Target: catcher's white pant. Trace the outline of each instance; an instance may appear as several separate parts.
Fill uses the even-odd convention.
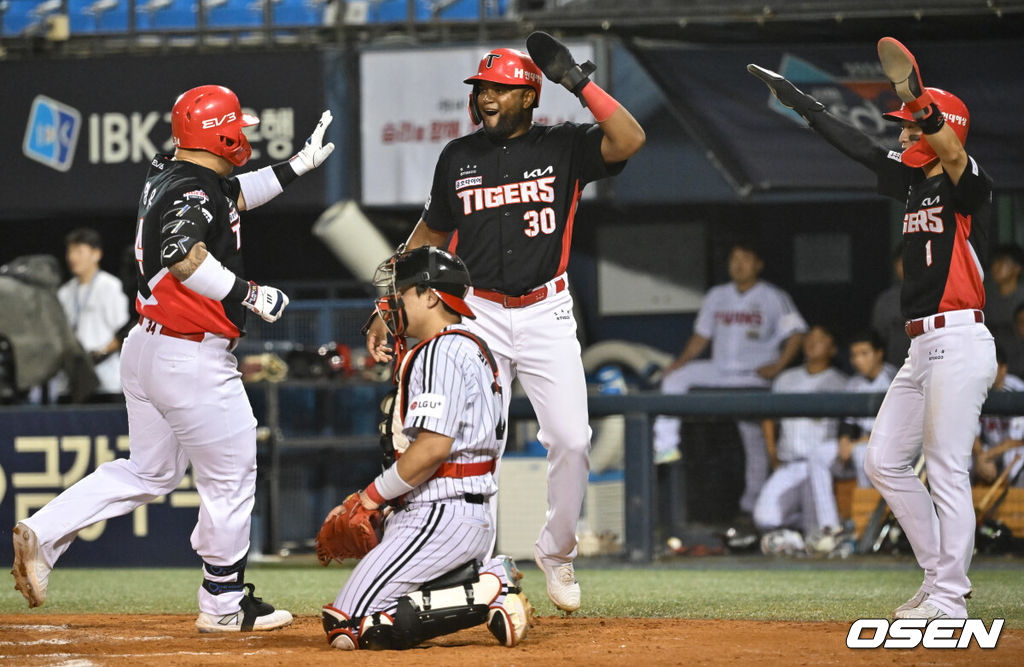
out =
[[[800,527],[806,536],[819,534],[826,529],[838,529],[840,524],[834,492],[831,463],[837,455],[838,445],[836,441],[829,441],[815,446],[809,459],[782,463],[769,477],[762,489],[754,508],[753,519],[759,530],[766,531],[784,527]]]
[[[933,330],[912,339],[908,358],[893,380],[877,416],[867,450],[866,471],[899,522],[911,544],[919,564],[924,570],[923,589],[931,594],[927,601],[953,618],[966,618],[965,596],[971,587],[967,574],[973,551],[976,522],[968,469],[980,411],[996,373],[995,347],[991,334],[983,324],[975,324],[971,316],[970,323]],[[914,471],[914,464],[923,449],[930,494]],[[947,323],[956,316],[946,313]]]
[[[469,294],[467,300],[477,319],[464,321],[468,327],[487,342],[498,363],[504,395],[504,415],[508,411],[512,381],[518,377],[530,400],[539,422],[538,439],[548,451],[547,501],[548,511],[536,545],[542,559],[555,563],[570,562],[577,554],[576,530],[588,481],[590,437],[586,382],[573,312],[573,299],[567,289],[531,306],[513,309]],[[552,280],[548,289],[554,292]]]
[[[394,612],[399,598],[419,589],[423,584],[443,575],[472,560],[482,562],[481,573],[490,572],[498,576],[505,585],[509,584],[500,560],[488,558],[496,530],[487,504],[474,504],[459,500],[414,504],[397,511],[386,520],[382,541],[360,560],[335,599],[333,606],[354,619],[378,612]],[[503,596],[499,595],[496,605],[503,601]]]
[[[249,551],[250,515],[254,502],[256,474],[256,423],[228,339],[208,334],[201,343],[150,333],[136,325],[124,343],[120,366],[129,421],[130,457],[105,463],[24,521],[37,534],[43,555],[51,568],[80,530],[103,519],[121,516],[172,491],[180,484],[190,460],[201,501],[198,522],[190,538],[193,549],[208,564],[228,566],[242,559]],[[199,587],[199,610],[217,616],[237,611],[243,592],[214,595]]]
[[[668,394],[685,394],[695,387],[736,388],[767,388],[771,384],[755,372],[737,373],[723,369],[709,360],[694,360],[668,374],[662,379],[661,392]],[[769,463],[761,423],[757,421],[739,420],[737,426],[745,453],[745,489],[740,501],[740,508],[746,512],[752,512],[769,472]],[[681,417],[658,415],[653,424],[653,444],[655,452],[664,452],[679,448]]]

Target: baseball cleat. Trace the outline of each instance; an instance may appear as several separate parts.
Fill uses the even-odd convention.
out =
[[[549,597],[556,607],[563,611],[571,613],[579,609],[581,602],[581,590],[574,573],[574,567],[572,562],[546,565],[535,548],[535,562],[545,575],[547,592]]]
[[[893,618],[903,618],[900,614],[920,606],[922,604],[927,600],[930,594],[924,591],[923,586],[907,601],[895,609],[893,613]]]
[[[892,83],[897,94],[902,101],[909,103],[921,97],[924,92],[924,86],[921,80],[918,66],[914,57],[902,43],[892,37],[885,37],[878,41],[877,49],[880,63],[885,74]]]
[[[949,615],[928,602],[922,602],[919,606],[907,609],[895,614],[896,619],[924,619],[928,620],[943,619],[949,618]]]
[[[18,523],[13,530],[14,563],[11,571],[15,579],[15,589],[19,591],[29,603],[30,608],[41,606],[45,602],[49,575],[52,568],[46,564],[40,552],[37,535],[24,523]]]
[[[524,593],[506,594],[503,604],[491,608],[488,615],[487,628],[502,645],[509,647],[513,647],[520,643],[526,637],[533,614],[533,608]]]
[[[222,615],[217,615],[200,612],[196,621],[196,626],[200,633],[217,632],[251,632],[276,630],[290,625],[293,621],[293,616],[286,610],[277,610],[271,605],[254,596],[254,585],[246,583],[245,588],[249,591],[240,601],[240,610]]]
[[[681,460],[682,456],[678,448],[673,448],[669,450],[656,450],[654,454],[654,461],[655,465],[663,465],[673,463]]]

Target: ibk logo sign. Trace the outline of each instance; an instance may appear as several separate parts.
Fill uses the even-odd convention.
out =
[[[1004,619],[994,619],[987,630],[981,619],[944,619],[930,620],[922,619],[898,619],[890,623],[889,619],[859,619],[853,623],[847,637],[847,647],[853,649],[912,649],[920,645],[928,649],[965,649],[970,647],[972,640],[982,649],[995,649],[1004,623]]]

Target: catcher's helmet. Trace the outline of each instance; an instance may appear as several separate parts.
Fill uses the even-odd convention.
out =
[[[236,95],[226,87],[215,85],[204,85],[192,89],[179,96],[172,110],[172,137],[174,146],[185,149],[204,150],[224,158],[239,167],[243,166],[251,156],[251,147],[243,132],[243,128],[257,124],[259,120],[255,115],[243,114]]]
[[[929,87],[925,89],[932,97],[946,121],[959,139],[961,144],[965,144],[970,122],[968,109],[962,100],[953,94],[941,89]],[[937,159],[937,155],[927,142],[927,136],[923,137],[903,152],[901,159],[904,164],[913,167],[923,167]],[[905,102],[898,110],[884,113],[883,117],[891,121],[900,122],[904,121],[917,122]]]
[[[399,293],[411,285],[424,285],[434,290],[442,301],[453,310],[464,316],[475,318],[474,314],[464,300],[468,288],[471,284],[469,273],[461,259],[440,248],[429,246],[422,246],[395,258],[394,267],[394,287]]]
[[[470,114],[475,124],[481,122],[476,106],[476,82],[484,81],[515,86],[529,86],[535,91],[535,99],[532,107],[536,108],[539,104],[543,76],[541,71],[528,54],[518,50],[503,48],[493,50],[482,57],[476,74],[464,80],[464,83],[474,85],[474,91],[470,95]]]

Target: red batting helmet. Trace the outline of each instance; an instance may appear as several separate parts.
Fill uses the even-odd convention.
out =
[[[953,94],[941,89],[928,87],[924,89],[930,94],[944,117],[946,124],[950,126],[962,144],[965,144],[970,122],[969,113],[967,108],[963,101]],[[912,167],[923,167],[937,159],[937,155],[927,142],[927,136],[923,135],[921,139],[904,151],[901,157],[902,162]],[[898,110],[882,114],[888,120],[899,122],[904,121],[917,122],[905,103]]]
[[[499,48],[491,51],[482,57],[476,74],[464,80],[464,83],[475,85],[478,81],[485,81],[515,86],[530,86],[535,92],[534,108],[538,106],[543,76],[541,71],[528,54],[518,50],[503,48]],[[475,124],[480,122],[475,103],[475,95],[470,93],[470,112]]]
[[[194,88],[180,95],[172,110],[172,136],[174,145],[184,149],[205,150],[226,159],[236,166],[242,167],[251,156],[251,147],[243,132],[243,128],[257,124],[260,120],[255,116],[242,113],[237,97],[232,91],[225,87],[216,85],[207,85]]]

